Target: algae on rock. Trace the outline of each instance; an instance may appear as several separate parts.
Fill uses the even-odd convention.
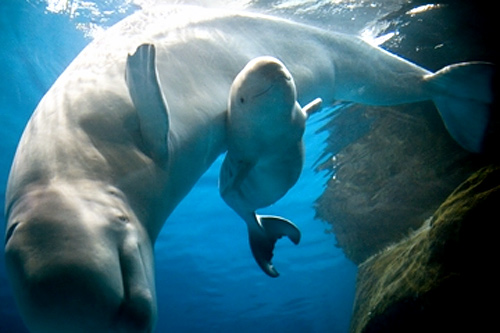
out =
[[[495,276],[497,257],[497,242],[496,226],[500,221],[500,166],[490,166],[481,169],[456,189],[423,226],[410,237],[372,257],[359,266],[357,286],[351,329],[351,333],[382,332],[432,332],[462,330],[471,328],[478,332],[488,327],[495,327],[494,304]]]

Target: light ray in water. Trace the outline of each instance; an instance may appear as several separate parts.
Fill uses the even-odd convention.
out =
[[[421,14],[421,13],[436,9],[444,7],[444,5],[440,4],[425,4],[427,5],[422,5],[412,9],[406,12],[407,15],[412,15]]]

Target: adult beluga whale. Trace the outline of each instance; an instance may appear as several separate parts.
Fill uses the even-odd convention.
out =
[[[355,38],[276,18],[250,13],[172,6],[141,11],[118,23],[85,48],[58,79],[39,103],[22,136],[12,166],[6,194],[6,221],[5,254],[7,272],[22,318],[32,332],[152,332],[157,316],[154,274],[153,245],[166,219],[210,165],[229,145],[226,126],[228,93],[235,77],[251,59],[265,55],[279,58],[295,79],[298,101],[301,105],[318,97],[326,104],[339,100],[368,104],[385,105],[431,100],[435,102],[451,135],[466,149],[480,152],[487,125],[492,94],[489,88],[492,69],[488,63],[466,63],[452,66],[434,73]]]
[[[247,224],[251,249],[255,259],[264,272],[273,277],[278,277],[278,272],[271,263],[272,253],[276,240],[286,235],[297,245],[300,239],[300,231],[292,222],[276,216],[258,216],[254,210],[271,205],[283,196],[297,181],[301,172],[304,159],[304,149],[302,139],[308,114],[320,109],[321,99],[314,100],[303,108],[298,104],[294,79],[283,63],[272,57],[259,57],[250,61],[237,76],[231,86],[228,104],[227,127],[227,136],[228,150],[221,169],[219,188],[222,197],[226,203],[238,213]]]

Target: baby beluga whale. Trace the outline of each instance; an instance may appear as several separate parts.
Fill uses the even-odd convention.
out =
[[[267,185],[261,180],[277,172],[271,162],[284,166],[284,148],[274,144],[261,145],[268,150],[255,157],[241,151],[235,141],[252,145],[231,132],[227,122],[228,94],[235,78],[250,60],[266,55],[278,58],[293,76],[300,106],[319,97],[327,105],[339,100],[372,105],[390,105],[429,100],[434,101],[451,136],[466,149],[476,152],[482,151],[493,98],[491,89],[492,65],[484,63],[465,63],[451,66],[434,73],[357,38],[273,17],[252,13],[185,6],[164,6],[140,11],[116,24],[87,46],[61,75],[41,100],[26,127],[19,143],[8,180],[5,208],[6,216],[5,259],[8,277],[22,318],[31,332],[153,332],[157,318],[154,261],[154,244],[166,220],[200,177],[223,152],[229,151],[224,168],[235,174],[222,177],[221,191],[224,198],[249,224],[250,234],[258,235],[254,255],[269,275],[277,274],[271,265],[272,245],[275,237],[284,234],[298,241],[296,229],[287,222],[266,223],[267,219],[255,217],[253,210],[280,197],[293,183],[300,166],[296,160],[282,172],[286,175]],[[283,124],[300,134],[300,126],[289,121]],[[300,140],[287,138],[283,143],[301,145]],[[244,117],[234,123],[236,128],[247,125]],[[296,145],[292,155],[301,157]],[[231,102],[233,111],[242,109]],[[255,139],[270,137],[251,134]],[[271,151],[278,148],[275,161]],[[265,194],[261,200],[255,193]]]
[[[298,244],[300,240],[300,231],[291,221],[275,216],[261,216],[256,214],[254,210],[271,205],[283,196],[296,182],[300,175],[304,159],[304,148],[302,139],[308,114],[320,109],[321,99],[317,99],[302,108],[297,101],[297,94],[294,79],[284,64],[275,58],[267,56],[251,60],[237,76],[232,84],[228,104],[227,132],[228,150],[221,169],[219,187],[222,198],[247,224],[251,249],[255,259],[264,272],[273,277],[278,277],[278,272],[271,263],[272,253],[276,240],[287,235],[293,243]]]

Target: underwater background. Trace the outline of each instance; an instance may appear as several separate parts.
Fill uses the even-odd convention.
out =
[[[278,242],[274,262],[281,274],[277,279],[268,278],[255,263],[249,249],[245,225],[220,198],[217,186],[222,157],[217,160],[168,219],[155,245],[158,312],[157,332],[348,332],[354,298],[357,268],[352,255],[347,257],[337,244],[336,231],[325,216],[324,200],[328,184],[337,177],[338,165],[332,161],[341,160],[343,149],[373,131],[374,116],[366,117],[350,110],[350,121],[341,121],[348,106],[328,106],[308,121],[305,137],[306,160],[301,178],[285,197],[260,212],[281,215],[297,223],[302,232],[302,241],[297,247],[287,240]],[[483,46],[488,37],[477,32],[487,18],[480,16],[463,21],[463,16],[477,15],[462,1],[358,0],[254,0],[177,1],[159,0],[0,0],[0,227],[5,227],[3,205],[8,174],[18,141],[31,114],[44,94],[75,56],[97,36],[113,24],[135,11],[160,3],[190,4],[247,10],[275,15],[333,30],[360,36],[433,71],[457,61],[489,60],[493,57]],[[0,332],[27,332],[18,314],[6,276],[2,248],[0,252]],[[375,183],[375,179],[360,171],[358,165],[346,163],[355,177],[365,185]],[[455,153],[442,159],[461,163],[465,156]],[[398,161],[402,149],[394,149],[391,158]],[[454,186],[434,185],[446,194]],[[437,159],[428,168],[436,169],[445,164]],[[398,208],[410,207],[407,201],[395,203]],[[426,187],[424,194],[434,190]],[[474,8],[482,6],[477,1]]]

